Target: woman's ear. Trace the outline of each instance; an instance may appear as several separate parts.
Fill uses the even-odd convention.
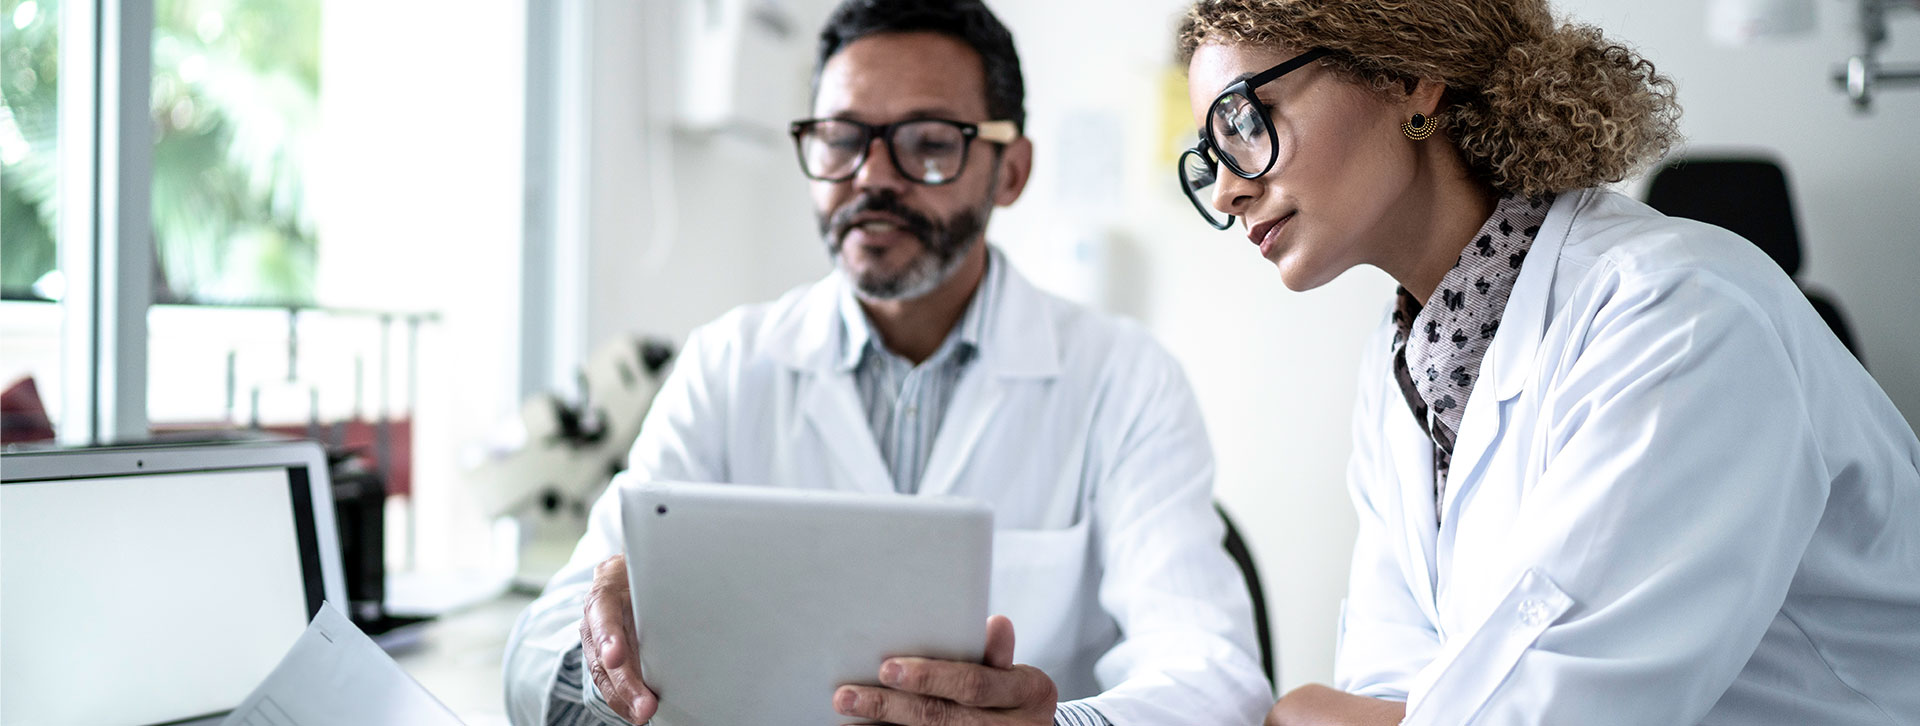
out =
[[[1408,93],[1406,115],[1417,113],[1432,117],[1438,109],[1447,88],[1445,84],[1431,79],[1419,79]]]

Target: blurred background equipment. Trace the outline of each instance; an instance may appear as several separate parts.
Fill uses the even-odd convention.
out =
[[[1833,81],[1849,96],[1858,112],[1870,110],[1874,88],[1887,85],[1910,86],[1920,85],[1920,64],[1884,64],[1879,61],[1879,53],[1888,41],[1888,17],[1899,13],[1920,11],[1920,0],[1857,0],[1857,22],[1861,43],[1859,53],[1850,57],[1834,72]],[[1711,0],[1708,10],[1708,35],[1723,45],[1743,45],[1758,41],[1809,35],[1815,30],[1816,9],[1814,0]]]
[[[33,377],[27,376],[11,382],[0,395],[0,444],[49,441],[56,437],[56,431],[46,412]]]
[[[541,394],[524,401],[516,444],[491,455],[467,472],[466,480],[481,510],[490,517],[513,517],[518,527],[518,563],[513,585],[537,592],[566,561],[585,530],[589,509],[614,475],[625,468],[627,455],[675,353],[670,344],[656,339],[622,336],[596,350],[579,373],[581,400],[572,403],[552,394]]]

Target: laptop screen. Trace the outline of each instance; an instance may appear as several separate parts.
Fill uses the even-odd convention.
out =
[[[8,724],[155,724],[217,714],[234,708],[278,663],[326,598],[312,479],[304,463],[151,471],[170,459],[156,454],[140,460],[136,472],[21,478],[12,470],[0,490],[0,678],[0,722]]]

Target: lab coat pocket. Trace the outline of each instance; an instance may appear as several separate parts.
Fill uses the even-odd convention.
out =
[[[1529,568],[1478,629],[1466,635],[1464,641],[1432,663],[1419,675],[1409,695],[1409,711],[1403,726],[1433,724],[1468,725],[1505,682],[1522,657],[1554,622],[1575,604],[1570,597],[1540,571]]]
[[[1032,664],[1051,674],[1074,661],[1088,607],[1097,608],[1097,574],[1087,566],[1090,553],[1089,518],[1083,517],[1081,522],[1065,529],[1031,530],[999,530],[994,533],[993,573],[990,612],[1009,616],[1016,630],[1016,662]]]

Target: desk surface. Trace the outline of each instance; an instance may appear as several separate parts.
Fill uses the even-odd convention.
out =
[[[517,616],[533,599],[533,595],[509,592],[417,626],[416,632],[404,634],[400,645],[391,648],[390,654],[409,674],[456,713],[469,726],[507,726],[503,689],[502,662],[506,641]]]

